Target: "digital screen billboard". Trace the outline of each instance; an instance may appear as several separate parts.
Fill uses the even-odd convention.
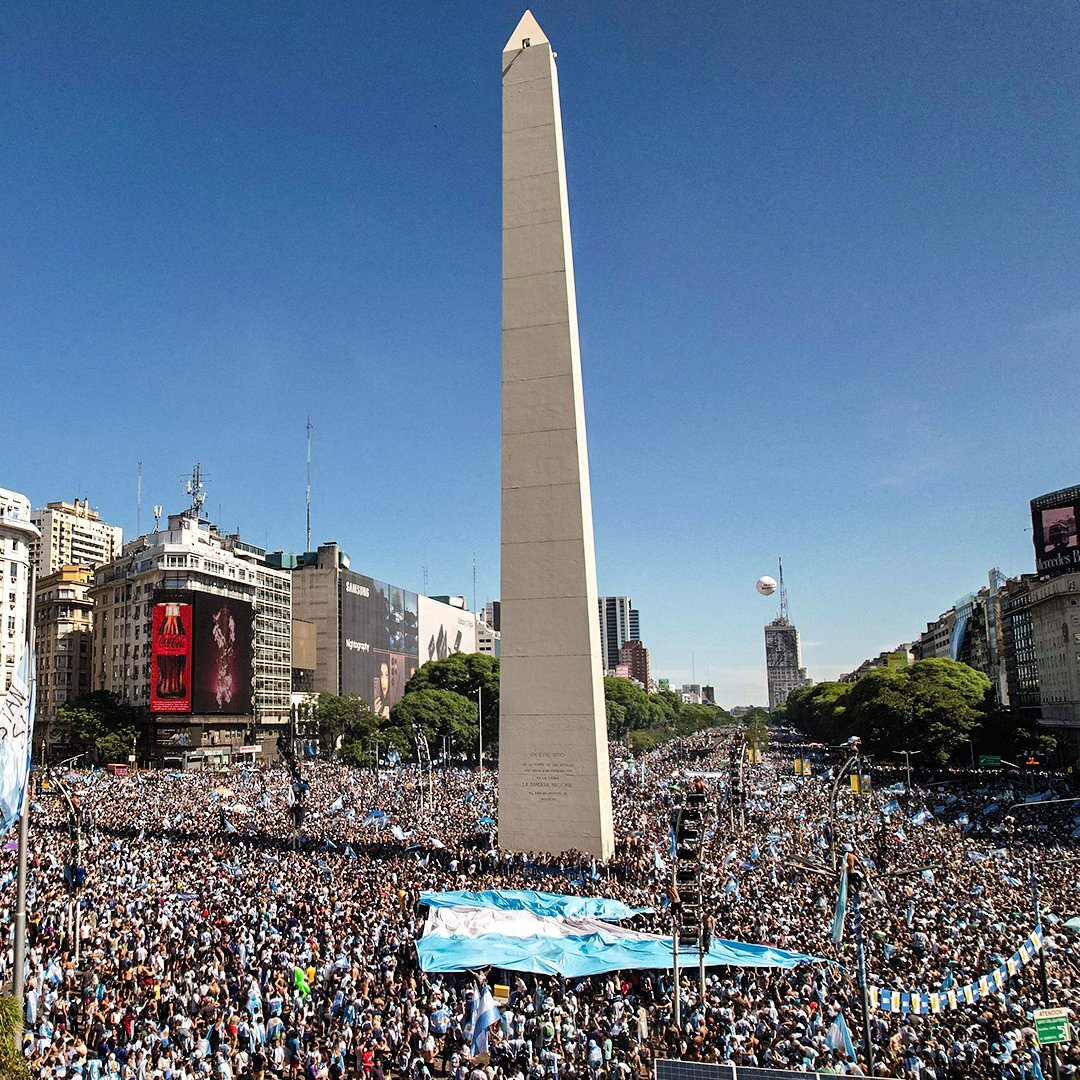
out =
[[[419,654],[421,663],[445,658],[456,653],[473,653],[477,652],[476,633],[476,619],[473,613],[420,595],[419,600]]]
[[[250,603],[233,598],[204,593],[195,597],[193,626],[194,646],[194,665],[192,711],[198,714],[241,715],[251,714],[253,693],[253,609]]]
[[[388,717],[391,706],[403,696],[405,684],[418,667],[418,598],[416,594],[346,570],[341,576],[341,693],[362,696],[379,716]]]
[[[1037,571],[1041,573],[1056,574],[1080,569],[1080,535],[1077,530],[1080,517],[1080,488],[1071,488],[1032,500],[1032,521]]]
[[[193,645],[192,606],[189,593],[155,602],[152,609],[150,707],[152,714],[190,713],[192,704],[192,659]]]

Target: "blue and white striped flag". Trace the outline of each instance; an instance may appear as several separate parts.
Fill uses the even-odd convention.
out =
[[[474,992],[474,1008],[472,1028],[471,1047],[473,1055],[488,1052],[488,1029],[501,1023],[501,1014],[486,983],[478,999]]]
[[[847,908],[848,875],[846,862],[840,876],[838,895],[834,916],[832,934],[834,943],[839,945],[842,941]]]
[[[826,1036],[826,1043],[833,1050],[844,1050],[850,1060],[857,1061],[856,1055],[849,1028],[841,1011],[828,1030]]]
[[[30,648],[25,647],[7,693],[0,702],[0,802],[0,831],[5,832],[20,818],[26,793],[31,751],[34,710],[34,677],[35,659]]]

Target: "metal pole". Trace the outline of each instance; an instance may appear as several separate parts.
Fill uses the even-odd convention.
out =
[[[681,1030],[681,993],[680,980],[678,923],[676,919],[674,930],[673,943],[674,1013],[674,1025]]]
[[[1051,1008],[1045,957],[1045,947],[1039,947],[1039,966],[1042,997],[1042,1004],[1044,1008]],[[1034,860],[1031,862],[1030,876],[1035,924],[1038,929],[1041,924],[1041,919],[1037,877]],[[1059,1067],[1056,1047],[1052,1045],[1046,1048],[1049,1053],[1053,1080],[1059,1080]]]
[[[856,874],[849,877],[852,900],[852,910],[856,941],[859,986],[861,996],[864,1051],[866,1058],[868,1076],[875,1077],[875,1067],[871,1034],[865,955],[860,902],[860,876]]]
[[[482,685],[477,689],[478,697],[478,708],[479,750],[479,776],[482,783],[483,780],[483,750],[482,711]]]
[[[14,919],[13,970],[13,995],[20,1006],[20,1030],[25,1011],[24,991],[26,946],[26,909],[28,830],[30,806],[30,775],[28,771],[19,821],[17,867],[16,906]],[[25,647],[30,650],[30,699],[35,697],[37,673],[32,650],[35,636],[36,598],[36,574],[34,564],[28,558],[28,612]],[[32,740],[32,730],[27,735],[28,740]]]

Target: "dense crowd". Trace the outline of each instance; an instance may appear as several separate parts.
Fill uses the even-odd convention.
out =
[[[842,1074],[866,1072],[830,1034],[841,1011],[861,1057],[862,1022],[851,920],[838,947],[832,941],[838,882],[829,872],[835,855],[866,873],[860,899],[870,985],[916,992],[963,986],[995,969],[1035,928],[1029,874],[1034,859],[1041,899],[1050,1000],[1080,1006],[1077,938],[1063,926],[1080,908],[1076,803],[1014,804],[1031,796],[1006,775],[950,774],[903,793],[879,773],[872,793],[853,794],[844,786],[829,807],[842,752],[815,750],[814,777],[793,776],[792,758],[810,753],[775,740],[759,764],[744,764],[740,798],[733,802],[732,733],[708,732],[670,743],[633,762],[611,747],[617,852],[605,866],[579,853],[509,853],[495,847],[496,773],[452,770],[421,786],[416,768],[402,765],[376,773],[320,761],[304,765],[307,814],[298,844],[287,804],[288,775],[279,763],[212,773],[141,772],[125,778],[94,770],[63,773],[85,837],[82,887],[71,889],[72,811],[55,782],[32,796],[26,1049],[35,1076],[142,1080],[309,1078],[524,1080],[558,1077],[622,1080],[650,1076],[657,1057]],[[423,889],[525,888],[613,897],[654,911],[635,917],[635,928],[671,933],[670,811],[697,773],[715,812],[706,837],[705,888],[715,936],[791,949],[821,959],[791,970],[711,968],[702,993],[695,966],[683,971],[680,1027],[674,1021],[672,976],[668,971],[617,972],[585,980],[488,972],[511,991],[486,1055],[474,1059],[468,1033],[475,974],[433,975],[420,972],[414,942],[424,929]],[[1040,1003],[1038,962],[1025,965],[989,998],[927,1016],[870,1011],[878,1075],[946,1079],[1039,1076],[1031,1014]],[[9,840],[0,861],[7,924],[14,904],[14,851]],[[1080,1055],[1074,1042],[1060,1052],[1061,1076],[1080,1076]],[[1061,798],[1072,792],[1061,776],[1042,779],[1042,787]],[[10,934],[0,976],[11,978]]]

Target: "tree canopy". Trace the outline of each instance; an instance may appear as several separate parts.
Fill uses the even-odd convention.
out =
[[[134,748],[141,732],[138,710],[122,701],[116,694],[108,691],[95,691],[80,697],[75,701],[61,704],[57,711],[57,726],[69,732],[71,745],[75,752],[86,754],[91,760],[115,762],[125,761]]]
[[[854,683],[828,682],[793,690],[787,700],[786,719],[812,737],[832,743],[857,734],[872,753],[894,752],[903,748],[918,749],[925,754],[927,763],[944,764],[972,740],[978,742],[984,727],[995,712],[990,681],[985,675],[961,663],[941,658],[921,660],[909,668],[881,668],[870,672]]]

